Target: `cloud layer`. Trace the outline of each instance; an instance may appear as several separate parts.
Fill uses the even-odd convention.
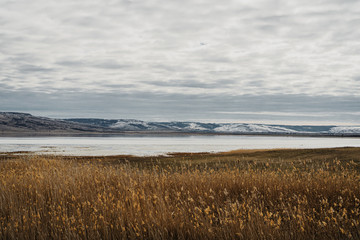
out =
[[[316,113],[332,112],[338,123],[342,121],[360,123],[350,112],[360,112],[360,28],[360,2],[355,0],[315,0],[310,2],[277,0],[230,1],[198,0],[171,1],[157,0],[144,1],[132,0],[50,1],[0,0],[0,98],[3,109],[51,112],[55,115],[63,115],[96,111],[103,115],[120,115],[130,118],[135,111],[143,119],[156,117],[165,118],[176,118],[176,112],[182,112],[185,119],[201,118],[214,119],[237,119],[246,117],[260,120],[259,114],[273,112],[265,116],[270,120],[274,113],[280,121],[288,112],[302,115],[304,121],[324,120],[312,116]],[[92,105],[80,104],[81,97],[93,96]],[[35,96],[57,99],[57,107]],[[117,100],[115,106],[109,106],[114,103],[108,99]]]

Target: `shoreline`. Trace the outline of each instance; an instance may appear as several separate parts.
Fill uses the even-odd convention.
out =
[[[156,137],[163,136],[167,137],[178,136],[268,136],[275,137],[273,136],[286,137],[314,137],[349,138],[360,138],[360,134],[354,133],[339,134],[317,133],[252,133],[234,133],[194,132],[163,132],[141,131],[125,131],[123,132],[0,132],[0,137],[40,137],[130,137],[134,136],[141,137],[149,137],[153,136]]]
[[[212,152],[170,152],[165,154],[153,155],[144,155],[124,154],[102,155],[81,155],[61,154],[41,152],[31,151],[22,151],[4,152],[0,152],[0,159],[3,158],[25,156],[40,156],[46,158],[53,157],[57,158],[82,159],[126,159],[127,161],[131,161],[131,159],[141,159],[145,160],[152,159],[173,159],[186,157],[197,158],[198,156],[205,157],[215,157],[238,156],[257,155],[261,156],[275,153],[281,155],[285,153],[291,153],[295,154],[300,153],[308,153],[316,155],[320,153],[339,152],[360,152],[360,147],[325,147],[323,148],[276,148],[266,149],[262,148],[256,149],[238,149],[226,151]]]

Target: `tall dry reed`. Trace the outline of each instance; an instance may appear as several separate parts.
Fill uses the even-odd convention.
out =
[[[103,164],[101,159],[88,162],[49,157],[33,156],[0,161],[0,239],[348,239],[360,239],[360,176],[353,166],[357,163],[348,163],[345,167],[337,160],[316,167],[305,161],[302,168],[291,164],[285,168],[277,168],[266,162],[259,168],[256,164],[245,167],[235,163],[221,168],[209,167],[195,168],[189,165],[162,167],[156,164],[151,167],[142,168],[124,164]]]

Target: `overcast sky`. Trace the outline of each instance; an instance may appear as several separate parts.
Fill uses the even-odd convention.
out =
[[[51,117],[78,117],[131,118],[160,121],[165,120],[220,122],[242,122],[320,124],[360,124],[360,1],[356,0],[250,0],[246,1],[190,0],[60,0],[0,0],[0,111],[20,111]]]

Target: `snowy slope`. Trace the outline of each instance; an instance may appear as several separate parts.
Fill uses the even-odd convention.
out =
[[[331,128],[329,132],[332,133],[341,134],[348,133],[346,134],[353,133],[360,134],[360,127],[344,126],[339,127],[341,126],[337,127],[335,127]]]
[[[266,134],[304,134],[339,135],[360,135],[360,126],[313,126],[291,125],[279,125],[259,124],[237,123],[213,123],[191,122],[152,122],[130,119],[109,120],[103,119],[67,119],[70,121],[94,125],[120,131],[145,131],[149,132],[153,131],[172,132],[183,132],[218,133],[240,133],[249,134],[253,133]]]
[[[327,135],[350,136],[360,136],[360,126],[313,126],[291,125],[247,124],[249,123],[213,123],[191,122],[154,122],[131,119],[106,119],[88,118],[66,119],[55,119],[33,116],[31,114],[11,112],[0,112],[0,132],[37,132],[35,133],[43,132],[50,133],[54,132],[71,133],[81,132],[112,133],[128,131],[145,132],[174,132],[197,133],[256,134],[272,134]]]
[[[233,124],[229,123],[231,124],[222,124],[218,127],[213,130],[216,132],[245,133],[245,132],[254,133],[294,133],[299,131],[294,130],[284,127],[266,125],[258,124]]]

